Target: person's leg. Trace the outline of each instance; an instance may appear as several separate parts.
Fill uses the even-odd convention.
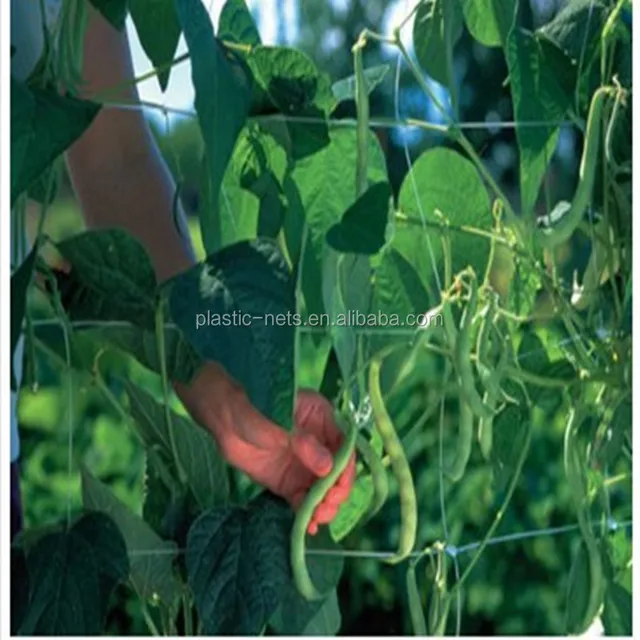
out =
[[[11,463],[11,478],[10,483],[11,487],[11,542],[13,543],[15,537],[21,532],[23,523],[22,506],[19,477],[19,466],[17,462]]]

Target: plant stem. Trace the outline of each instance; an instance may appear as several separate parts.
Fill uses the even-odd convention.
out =
[[[160,363],[162,385],[164,400],[164,406],[165,418],[171,446],[172,453],[175,460],[179,480],[182,484],[186,484],[187,477],[179,457],[176,443],[174,426],[171,413],[169,383],[166,365],[166,354],[163,311],[162,300],[159,298],[157,302],[156,311],[155,326],[158,355]]]
[[[184,625],[184,632],[186,637],[193,637],[193,630],[192,609],[189,594],[185,592],[182,598],[183,609]]]

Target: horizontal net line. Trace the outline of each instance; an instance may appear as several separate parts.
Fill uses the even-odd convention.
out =
[[[487,540],[487,546],[495,546],[511,542],[547,536],[551,537],[579,531],[579,524],[575,524],[518,532],[495,537]],[[327,556],[359,558],[363,559],[384,560],[396,555],[396,551],[377,551],[338,549],[306,549],[307,556]],[[185,547],[177,549],[139,550],[130,551],[128,555],[132,557],[183,554],[187,551]],[[483,543],[479,541],[456,547],[452,545],[446,545],[444,549],[451,558],[477,550]],[[612,520],[607,523],[609,531],[615,531],[619,529],[627,529],[633,526],[631,520],[620,522]],[[426,555],[434,555],[437,551],[428,549],[412,552],[409,556],[414,558]],[[596,527],[600,525],[600,521],[593,521],[592,526]]]
[[[571,120],[559,120],[553,121],[542,120],[538,121],[476,121],[460,122],[455,125],[461,129],[499,129],[540,128],[575,126]],[[192,118],[197,118],[197,114],[194,110],[171,107],[158,103],[146,101],[135,103],[109,102],[101,103],[103,108],[140,111],[150,110],[159,112],[164,115],[177,115]],[[357,124],[356,118],[323,118],[307,116],[295,116],[284,114],[250,116],[249,120],[257,121],[262,120],[272,121],[277,120],[303,124],[325,124],[355,128]],[[425,128],[416,122],[400,118],[370,117],[369,122],[370,127],[377,128],[395,128],[399,127],[421,129]],[[444,132],[446,125],[438,123],[431,123],[435,127],[441,127]]]

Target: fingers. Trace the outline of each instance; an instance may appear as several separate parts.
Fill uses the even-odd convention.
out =
[[[295,411],[294,420],[297,429],[307,433],[312,433],[319,439],[333,452],[338,451],[343,439],[342,432],[335,422],[333,406],[325,397],[315,391],[301,390],[298,394]]]
[[[320,442],[313,434],[300,433],[292,435],[292,445],[293,453],[303,466],[316,476],[323,477],[327,475],[331,470],[333,466],[333,458],[330,451],[324,446]]]

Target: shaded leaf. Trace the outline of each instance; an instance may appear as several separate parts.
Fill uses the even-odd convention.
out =
[[[73,143],[90,126],[100,109],[100,105],[68,96],[61,96],[50,90],[31,88],[11,78],[11,207],[15,202],[17,197],[34,183],[47,167]]]
[[[131,414],[136,423],[136,428],[147,449],[160,448],[164,459],[169,462],[172,468],[177,467],[176,455],[186,475],[186,481],[194,497],[201,508],[206,509],[223,503],[227,500],[229,493],[228,479],[224,460],[218,452],[212,437],[203,429],[187,418],[171,411],[172,423],[175,435],[175,456],[171,445],[170,433],[165,417],[164,407],[145,391],[130,382],[125,382],[125,387],[129,398]]]
[[[427,0],[417,10],[413,25],[413,38],[416,56],[422,68],[435,80],[445,86],[450,86],[453,79],[448,76],[450,72],[447,60],[447,51],[455,45],[462,32],[463,21],[459,3],[448,0]]]
[[[157,285],[154,269],[142,244],[127,232],[119,229],[87,231],[57,243],[56,247],[72,268],[69,274],[57,273],[58,283],[63,305],[71,320],[106,320],[125,321],[147,329],[154,329]]]
[[[12,391],[16,391],[18,385],[14,367],[14,357],[23,329],[23,323],[26,311],[27,295],[27,291],[32,279],[35,263],[38,251],[38,243],[36,242],[25,259],[15,272],[11,275],[11,336],[10,340],[11,356],[11,387]]]
[[[527,410],[521,405],[508,404],[494,419],[493,430],[493,444],[491,452],[491,460],[495,490],[500,493],[505,490],[516,468],[517,462],[521,454],[529,424],[529,416]],[[506,388],[507,393],[511,393],[510,389]]]
[[[338,513],[329,525],[332,539],[337,542],[343,539],[351,532],[364,516],[367,512],[371,503],[373,496],[373,485],[371,477],[368,475],[358,477],[353,485],[348,498],[340,507]]]
[[[280,602],[290,579],[289,552],[289,537],[293,514],[283,502],[263,493],[245,507],[238,506],[214,509],[203,513],[193,525],[189,533],[186,554],[186,565],[190,584],[205,633],[211,635],[258,635]]]
[[[191,57],[192,77],[195,90],[195,106],[204,141],[208,163],[211,202],[217,202],[224,174],[238,137],[248,115],[251,97],[250,80],[240,60],[224,49],[216,39],[207,10],[200,0],[176,0],[178,16]],[[206,218],[200,217],[204,245],[208,252],[216,246],[216,224],[214,212],[210,211]]]
[[[91,4],[97,9],[110,24],[120,31],[124,29],[127,13],[127,5],[129,0],[90,0]]]
[[[90,513],[77,521],[69,531],[51,533],[39,539],[28,553],[27,560],[31,588],[28,608],[19,632],[23,635],[97,635],[101,634],[107,603],[112,591],[127,575],[129,568],[125,545],[118,529],[111,519],[101,514]]]
[[[103,484],[85,470],[82,470],[82,499],[85,507],[108,515],[117,525],[124,539],[130,560],[130,580],[138,594],[146,600],[157,597],[167,605],[171,605],[177,596],[179,587],[173,568],[173,562],[177,555],[176,544],[161,539],[140,516],[131,511]]]
[[[605,632],[607,636],[627,637],[632,637],[632,594],[617,583],[609,583],[605,597],[604,608],[602,615],[602,620]]]
[[[254,406],[266,416],[286,428],[291,426],[293,407],[293,355],[294,327],[290,315],[295,312],[294,284],[286,264],[275,243],[264,239],[238,243],[209,256],[205,261],[173,279],[170,297],[171,314],[191,344],[203,359],[219,362],[233,378],[243,386]]]
[[[345,212],[339,223],[332,226],[327,233],[327,242],[334,250],[344,253],[354,253],[368,255],[376,254],[384,245],[392,193],[390,185],[386,182],[379,182],[369,187]]]
[[[312,580],[319,592],[329,594],[325,599],[310,602],[300,595],[293,583],[289,583],[279,606],[270,620],[270,624],[278,635],[303,635],[326,636],[335,635],[340,628],[341,618],[335,590],[343,572],[344,560],[340,555],[314,555],[310,553],[307,557],[307,565]],[[320,549],[338,552],[341,548],[333,542],[324,528],[317,535],[307,537],[307,550]]]
[[[504,43],[516,17],[517,0],[462,0],[462,9],[466,26],[473,37],[482,44],[488,47],[498,47]]]
[[[171,64],[175,56],[181,32],[174,0],[128,0],[130,12],[141,44],[154,68],[161,68]],[[158,81],[162,90],[166,90],[171,72],[171,66],[158,73]]]

